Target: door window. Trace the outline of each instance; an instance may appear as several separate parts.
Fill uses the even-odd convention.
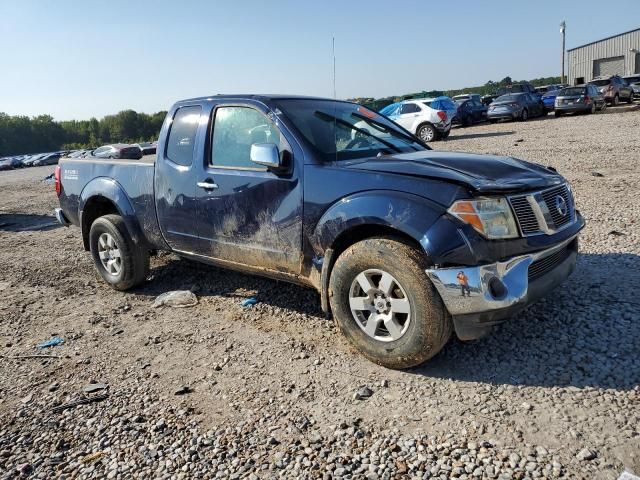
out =
[[[267,169],[252,162],[250,158],[251,145],[258,143],[271,143],[277,145],[280,152],[284,151],[280,132],[273,122],[260,112],[250,107],[230,106],[223,106],[216,109],[215,113],[211,149],[211,165],[218,167],[259,170]]]
[[[415,113],[420,112],[420,108],[417,104],[411,103],[405,103],[407,104],[403,104],[401,108],[400,113],[401,114]]]
[[[177,164],[185,166],[189,166],[192,162],[196,135],[201,112],[201,106],[191,106],[178,109],[174,116],[166,146],[166,155],[168,159]]]

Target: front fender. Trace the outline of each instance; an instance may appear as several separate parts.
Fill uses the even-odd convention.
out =
[[[86,225],[83,219],[87,205],[90,205],[91,200],[100,197],[109,201],[114,205],[118,213],[122,218],[133,241],[137,245],[142,245],[146,244],[146,239],[141,229],[131,202],[125,191],[119,183],[112,178],[104,177],[97,177],[90,181],[83,189],[80,195],[79,202],[79,221],[82,231],[83,238],[88,238],[88,231],[90,228],[90,224]]]
[[[425,234],[429,229],[446,211],[443,206],[420,196],[396,191],[377,190],[354,194],[344,198],[334,204],[322,215],[315,228],[312,238],[312,245],[317,253],[322,254],[326,249],[331,247],[338,236],[357,226],[368,225],[378,225],[391,228],[409,236],[425,247]]]

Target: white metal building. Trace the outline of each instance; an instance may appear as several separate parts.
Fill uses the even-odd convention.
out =
[[[640,28],[567,50],[568,60],[568,83],[572,85],[585,83],[597,76],[608,75],[629,75],[640,72]]]

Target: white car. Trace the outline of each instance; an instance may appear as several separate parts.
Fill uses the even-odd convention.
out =
[[[391,104],[381,110],[380,113],[401,126],[415,135],[424,142],[429,142],[448,137],[451,127],[453,118],[456,114],[457,110],[456,104],[448,97],[413,99]]]

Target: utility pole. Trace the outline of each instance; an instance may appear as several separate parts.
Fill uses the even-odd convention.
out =
[[[562,62],[561,79],[561,83],[564,84],[565,82],[565,46],[566,24],[564,20],[563,20],[560,25],[560,32],[562,35]]]

